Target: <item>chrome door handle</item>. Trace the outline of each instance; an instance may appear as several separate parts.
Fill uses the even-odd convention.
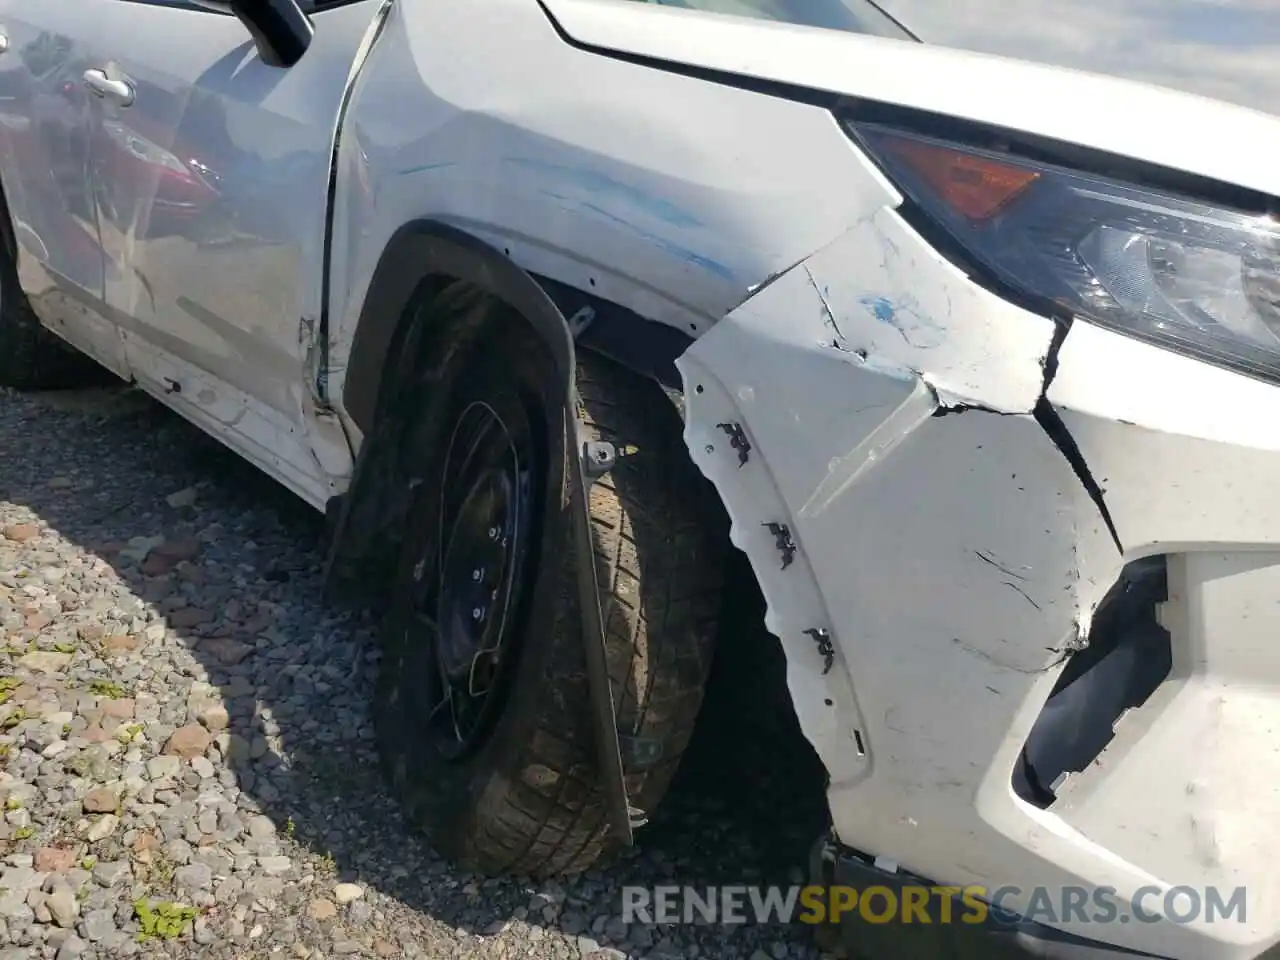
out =
[[[98,96],[111,99],[123,106],[130,106],[134,100],[134,87],[126,81],[110,79],[106,73],[99,69],[88,69],[83,76],[83,80],[86,86]]]
[[[0,33],[0,54],[1,54],[7,51],[9,46],[9,41],[7,35]]]

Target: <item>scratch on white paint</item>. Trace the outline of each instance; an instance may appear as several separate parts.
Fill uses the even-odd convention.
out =
[[[804,518],[816,518],[835,500],[881,459],[892,453],[893,449],[934,413],[937,408],[936,398],[931,388],[922,380],[917,380],[915,387],[906,399],[857,445],[853,449],[831,461],[829,474],[815,490],[799,512]]]

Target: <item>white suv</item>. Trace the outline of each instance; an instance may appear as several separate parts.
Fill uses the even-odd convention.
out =
[[[11,387],[49,387],[85,376],[84,356],[153,394],[333,518],[332,582],[378,589],[388,616],[378,714],[386,765],[412,814],[442,851],[473,868],[538,873],[580,870],[630,835],[660,799],[691,732],[716,635],[728,544],[746,553],[765,597],[800,725],[828,770],[833,834],[819,859],[826,879],[1002,888],[1000,935],[1051,956],[1256,957],[1280,937],[1280,201],[1280,11],[1271,0],[1060,1],[790,0],[0,0],[0,378]],[[1107,891],[1123,907],[1115,920],[1035,909],[1045,892]],[[1249,908],[1227,922],[1178,908],[1179,897],[1244,888]]]

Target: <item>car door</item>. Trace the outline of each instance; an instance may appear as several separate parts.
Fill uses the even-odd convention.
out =
[[[122,326],[127,355],[137,381],[320,507],[330,494],[333,475],[349,469],[349,451],[317,422],[312,404],[311,335],[321,311],[325,227],[334,131],[353,63],[382,0],[310,4],[316,35],[301,61],[287,69],[264,63],[245,27],[233,16],[177,0],[79,0],[96,6],[101,29],[86,79],[96,90],[93,163],[106,264],[105,297]]]
[[[80,77],[94,27],[82,17],[82,4],[61,0],[0,0],[0,177],[16,239],[18,279],[43,321],[65,338],[121,375],[128,375],[123,346],[116,327],[104,309],[103,259],[89,172],[90,103]]]

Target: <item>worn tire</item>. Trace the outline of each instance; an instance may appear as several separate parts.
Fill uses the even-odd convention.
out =
[[[579,615],[569,511],[561,489],[543,490],[543,520],[527,611],[521,623],[506,698],[484,745],[463,760],[445,760],[424,735],[414,691],[417,650],[400,627],[407,576],[421,545],[413,516],[434,510],[437,499],[425,481],[411,513],[384,637],[384,656],[375,706],[380,748],[389,775],[411,818],[438,851],[463,867],[481,872],[537,876],[584,871],[613,846],[598,766]],[[658,386],[605,359],[585,353],[579,356],[580,413],[592,437],[639,448],[591,489],[590,508],[619,730],[659,747],[661,754],[646,766],[628,766],[628,792],[636,806],[651,812],[667,788],[695,725],[710,664],[722,583],[722,535],[704,515],[707,488],[683,449],[681,420]],[[523,323],[490,304],[478,310],[500,315],[470,327],[485,331],[477,346],[452,364],[460,374],[436,386],[456,398],[512,385],[547,432],[549,458],[566,447],[540,411],[536,396],[548,370]],[[419,453],[430,459],[440,431],[429,424],[414,432]],[[486,356],[485,343],[503,343],[502,357]]]
[[[92,360],[76,351],[42,326],[32,311],[20,288],[12,261],[7,252],[0,249],[0,385],[22,390],[57,389],[84,385],[102,380],[103,372]]]

